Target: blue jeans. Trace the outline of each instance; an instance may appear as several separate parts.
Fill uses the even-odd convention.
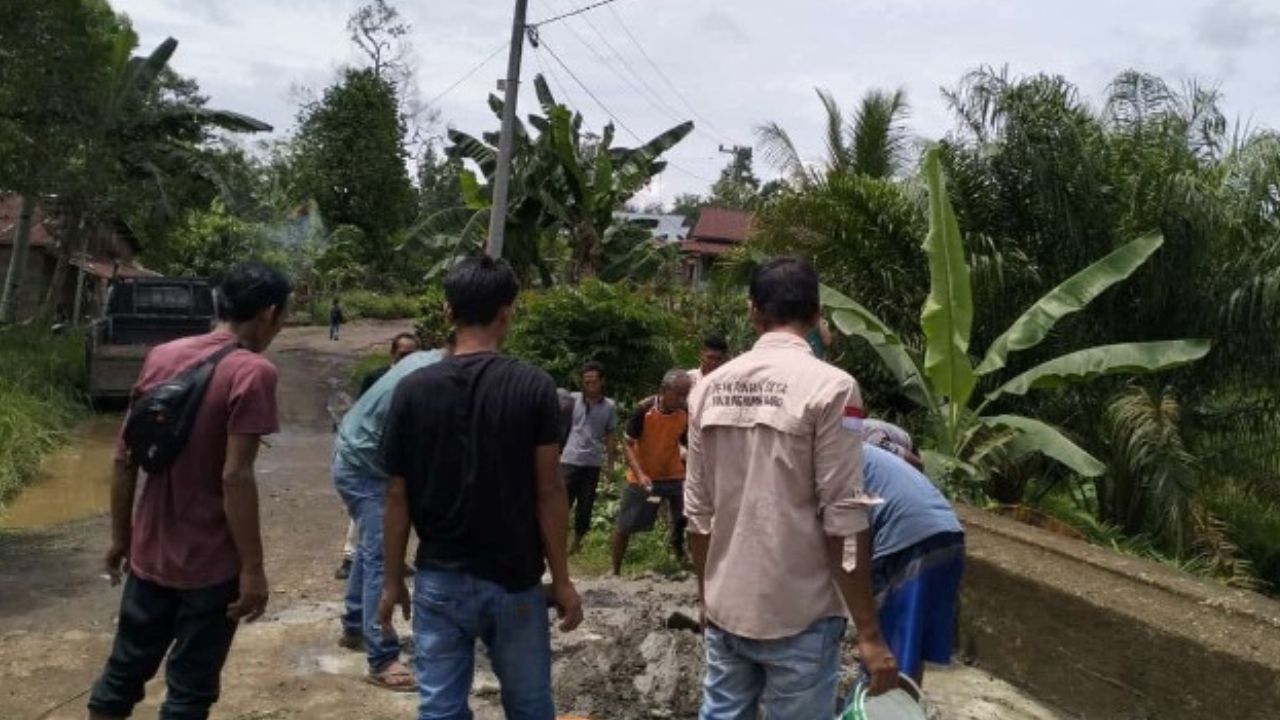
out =
[[[358,543],[347,582],[344,614],[342,620],[344,634],[363,636],[371,672],[379,672],[400,656],[399,637],[383,633],[378,622],[377,609],[382,592],[384,568],[383,537],[383,520],[385,513],[386,481],[349,467],[335,456],[332,466],[334,484],[357,528]]]
[[[505,717],[509,720],[555,720],[555,711],[551,686],[551,658],[549,621],[545,596],[540,585],[522,592],[509,592],[499,585],[458,571],[419,567],[415,579],[413,626],[416,651],[414,661],[420,696],[419,720],[471,720],[473,716],[468,704],[474,674],[475,642],[482,639],[499,682]]]
[[[698,720],[756,720],[761,706],[770,720],[826,720],[835,716],[840,668],[840,648],[846,625],[845,618],[832,617],[817,621],[799,635],[775,640],[755,640],[737,636],[711,625],[705,631],[706,671],[703,702]]]

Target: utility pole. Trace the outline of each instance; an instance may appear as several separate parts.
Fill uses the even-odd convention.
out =
[[[514,135],[520,79],[523,46],[525,38],[528,0],[516,0],[515,5],[507,74],[504,88],[505,94],[497,164],[493,189],[489,234],[486,252],[490,257],[501,258],[503,253],[511,168],[514,149]]]

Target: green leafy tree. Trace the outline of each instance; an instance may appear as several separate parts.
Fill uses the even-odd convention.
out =
[[[397,268],[395,234],[408,225],[414,214],[415,194],[407,172],[404,132],[393,85],[370,69],[347,69],[338,82],[326,90],[321,100],[303,108],[297,137],[300,190],[315,199],[326,222],[334,226],[349,225],[359,228],[365,238],[357,258],[376,272],[395,274]]]
[[[707,200],[695,193],[685,193],[676,196],[672,204],[671,213],[685,217],[687,226],[693,226],[696,222],[701,209],[708,204]]]
[[[95,123],[93,97],[98,96],[108,77],[113,58],[132,37],[105,2],[86,0],[50,0],[43,2],[8,4],[0,33],[0,188],[21,194],[22,200],[11,256],[0,297],[0,324],[15,321],[17,293],[22,285],[37,195],[58,192],[75,169],[81,137]]]
[[[719,178],[712,186],[708,204],[715,206],[740,210],[752,210],[759,204],[760,182],[754,173],[752,148],[733,148],[733,159],[722,171]]]
[[[925,343],[923,357],[912,353],[884,322],[852,299],[826,287],[823,298],[839,331],[867,341],[908,394],[922,404],[927,414],[929,448],[924,455],[933,477],[950,479],[958,488],[984,494],[989,472],[994,462],[1042,453],[1084,477],[1098,477],[1106,467],[1051,424],[1023,415],[986,412],[1004,400],[1038,390],[1060,388],[1108,375],[1156,372],[1182,366],[1204,357],[1210,349],[1208,341],[1186,340],[1097,346],[1056,357],[1001,382],[992,374],[1005,367],[1011,353],[1029,350],[1046,339],[1058,321],[1079,311],[1109,288],[1129,276],[1158,249],[1162,241],[1158,236],[1145,237],[1127,244],[1068,279],[1026,310],[990,347],[975,368],[969,347],[974,315],[971,283],[964,245],[944,183],[938,148],[926,152],[923,170],[929,193],[929,232],[924,243],[932,283],[919,320]],[[991,388],[973,404],[980,381]]]
[[[459,159],[449,157],[446,153],[439,151],[434,143],[428,143],[419,157],[418,166],[418,175],[419,211],[421,215],[429,216],[442,211],[463,206],[465,202],[461,190],[462,163]]]

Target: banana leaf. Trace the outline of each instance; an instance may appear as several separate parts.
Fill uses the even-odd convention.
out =
[[[1032,418],[1014,415],[980,417],[977,421],[991,428],[1008,428],[1018,431],[1017,435],[1003,445],[1008,457],[1014,459],[1033,453],[1041,453],[1061,463],[1083,477],[1099,477],[1105,472],[1105,465],[1069,439],[1053,426]]]
[[[477,163],[486,179],[492,177],[497,167],[497,150],[467,133],[450,129],[447,136],[452,144],[448,151],[450,157],[456,159],[469,159]]]
[[[881,320],[870,311],[852,299],[823,284],[820,289],[821,303],[832,310],[832,322],[841,333],[850,336],[857,336],[868,342],[897,381],[900,390],[914,401],[927,407],[931,404],[928,391],[917,364],[908,352],[898,336]]]
[[[990,402],[1005,394],[1024,395],[1032,390],[1062,387],[1107,375],[1158,372],[1188,364],[1204,357],[1211,348],[1210,340],[1197,339],[1141,343],[1128,343],[1094,347],[1064,355],[1027,370],[987,395],[986,400]]]
[[[977,375],[985,375],[1004,367],[1009,353],[1033,348],[1045,339],[1059,320],[1081,310],[1110,287],[1127,278],[1159,249],[1164,241],[1162,236],[1153,234],[1139,238],[1117,249],[1057,286],[1034,304],[994,341],[976,371]]]
[[[923,246],[928,258],[931,288],[922,310],[921,323],[927,342],[923,372],[937,395],[950,399],[953,407],[962,408],[966,406],[977,381],[968,354],[973,314],[973,306],[969,273],[965,258],[962,237],[945,187],[938,148],[934,147],[925,154],[924,173],[929,193],[929,231]]]

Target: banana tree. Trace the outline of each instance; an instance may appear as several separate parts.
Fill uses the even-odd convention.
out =
[[[569,234],[572,251],[572,275],[575,279],[598,276],[604,265],[605,233],[613,225],[613,212],[665,169],[666,163],[659,158],[692,132],[694,125],[689,121],[673,127],[635,148],[614,147],[615,129],[612,123],[606,125],[598,141],[585,139],[581,131],[581,118],[557,102],[544,82],[534,84],[546,118],[531,118],[531,122],[541,131],[540,143],[549,146],[560,168],[562,181],[543,187],[542,197],[551,213],[561,220]]]
[[[553,281],[541,246],[545,237],[562,232],[570,239],[572,278],[595,277],[606,269],[618,270],[606,255],[613,212],[666,167],[659,157],[693,131],[693,123],[680,124],[636,148],[613,147],[614,128],[608,124],[600,137],[582,132],[583,118],[555,100],[543,75],[535,76],[534,86],[542,111],[516,123],[505,256],[517,267],[536,267],[547,286]],[[441,268],[483,246],[493,178],[497,167],[497,133],[487,133],[478,138],[454,129],[449,132],[450,156],[471,161],[480,173],[468,168],[460,174],[465,207],[447,209],[424,219],[413,234],[416,243],[439,256]],[[488,103],[495,114],[501,118],[503,101],[491,95]]]
[[[1109,288],[1129,277],[1157,251],[1164,240],[1158,235],[1145,236],[1125,244],[1057,286],[1026,310],[989,348],[975,367],[969,348],[974,309],[964,244],[947,192],[937,149],[926,152],[923,169],[929,197],[929,231],[923,245],[930,271],[931,289],[922,309],[921,322],[925,344],[923,355],[905,346],[897,333],[855,300],[824,286],[823,300],[838,331],[866,340],[895,378],[902,392],[923,406],[929,415],[929,431],[924,455],[931,477],[953,481],[981,481],[997,461],[1011,461],[1039,452],[1084,477],[1100,477],[1106,466],[1052,425],[1031,417],[987,412],[1005,399],[1043,389],[1059,388],[1109,375],[1159,372],[1194,362],[1209,353],[1210,342],[1197,339],[1104,345],[1066,354],[1035,366],[1002,382],[997,376],[1012,353],[1033,349],[1048,337],[1057,322],[1081,310]],[[975,398],[979,385],[992,389]]]

